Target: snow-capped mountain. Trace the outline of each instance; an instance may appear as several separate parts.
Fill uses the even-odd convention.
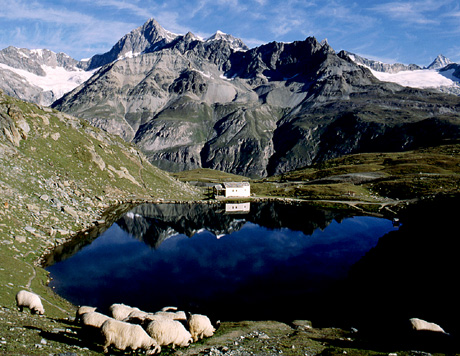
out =
[[[176,43],[188,43],[199,42],[206,46],[214,42],[226,43],[231,51],[237,52],[250,50],[242,40],[228,34],[218,31],[208,38],[204,39],[189,33],[182,35],[175,34],[165,29],[154,19],[150,19],[144,24],[124,36],[113,46],[111,50],[103,54],[97,54],[85,61],[78,61],[63,53],[55,53],[45,49],[33,50],[11,47],[0,50],[0,89],[9,95],[46,106],[51,104],[90,78],[98,68],[114,62],[174,47]],[[453,62],[441,54],[427,67],[421,67],[414,64],[406,65],[398,63],[389,64],[364,58],[349,52],[341,51],[355,62],[370,69],[374,76],[380,80],[416,88],[433,88],[441,91],[460,95],[460,72]]]
[[[229,43],[231,48],[236,51],[245,51],[249,50],[249,49],[244,42],[240,39],[228,34],[224,33],[220,31],[217,31],[214,35],[210,36],[206,41],[206,42],[218,40],[223,40]]]
[[[183,38],[186,38],[191,41],[199,41],[206,42],[219,40],[228,42],[233,50],[237,51],[248,50],[248,47],[244,44],[242,40],[219,31],[207,39],[204,40],[190,32],[183,36],[175,34],[163,28],[154,18],[148,20],[145,24],[135,29],[123,37],[114,45],[110,51],[104,54],[96,55],[90,59],[88,69],[94,69],[110,63],[114,61],[126,58],[130,58],[144,54],[158,51],[166,47]]]
[[[85,68],[88,65],[84,62],[76,60],[63,53],[55,53],[49,50],[43,49],[32,50],[10,46],[0,51],[0,87],[6,94],[14,96],[26,101],[30,101],[47,106],[91,77],[94,71],[86,71]]]
[[[278,174],[345,154],[383,150],[393,151],[410,149],[421,145],[436,144],[442,140],[460,138],[460,97],[441,94],[439,90],[454,92],[457,87],[459,67],[454,63],[439,69],[428,69],[413,65],[390,65],[358,58],[344,52],[336,53],[326,41],[319,42],[313,37],[289,43],[271,42],[249,50],[240,40],[219,31],[205,40],[191,33],[179,36],[163,29],[153,18],[119,40],[108,53],[97,55],[84,62],[73,60],[68,56],[40,51],[16,51],[0,60],[3,81],[14,84],[12,91],[17,97],[31,91],[29,101],[52,100],[52,96],[44,98],[44,93],[54,93],[45,86],[47,77],[51,83],[52,71],[64,70],[54,77],[62,79],[59,89],[73,80],[63,74],[70,73],[92,76],[77,87],[53,103],[52,107],[87,120],[93,125],[116,134],[140,147],[151,162],[163,169],[174,171],[204,167],[255,177]],[[438,92],[405,87],[437,88]]]
[[[165,29],[154,19],[150,19],[144,24],[124,36],[113,46],[111,50],[103,54],[97,54],[87,60],[78,61],[63,53],[55,53],[46,49],[30,50],[11,46],[0,51],[0,89],[9,95],[28,101],[43,105],[48,106],[90,78],[98,68],[116,61],[122,60],[161,50],[167,46],[172,46],[176,42],[184,38],[191,42],[195,41],[204,43],[219,42],[227,42],[233,51],[245,51],[249,48],[239,39],[219,31],[207,39],[203,39],[190,33],[184,36],[175,34]]]
[[[103,54],[98,54],[94,56],[89,60],[88,67],[90,69],[94,69],[118,60],[125,58],[129,58],[158,50],[162,48],[173,41],[178,35],[172,33],[166,30],[154,19],[150,19],[143,25],[133,30],[124,36],[112,47],[110,51]]]
[[[444,55],[441,54],[437,56],[437,58],[426,68],[429,69],[441,69],[447,66],[448,65],[453,63],[451,60],[444,56]]]
[[[382,81],[391,82],[408,87],[424,89],[434,89],[453,94],[460,95],[460,77],[458,72],[451,66],[455,64],[443,55],[439,55],[428,67],[421,67],[414,64],[406,65],[398,63],[393,64],[389,64],[367,59],[346,51],[341,51],[356,63],[370,69],[373,75],[378,79]]]

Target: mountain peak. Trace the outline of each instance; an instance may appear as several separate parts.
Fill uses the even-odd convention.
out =
[[[450,59],[441,54],[439,54],[436,58],[427,68],[430,69],[439,69],[443,68],[449,64],[453,63]]]
[[[233,50],[238,51],[246,51],[249,49],[246,45],[242,40],[231,35],[225,33],[219,30],[218,31],[207,39],[206,38],[206,42],[221,40],[228,42]]]
[[[153,18],[151,18],[142,25],[124,36],[114,45],[110,51],[104,54],[93,56],[90,61],[89,69],[94,69],[117,60],[119,59],[136,56],[145,53],[152,52],[163,47],[174,40],[178,35],[166,30]]]

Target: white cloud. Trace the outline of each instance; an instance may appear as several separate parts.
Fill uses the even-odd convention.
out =
[[[122,11],[128,11],[132,14],[142,17],[152,17],[152,13],[144,7],[135,4],[140,2],[139,1],[133,0],[128,2],[121,0],[93,0],[89,1],[85,0],[84,1],[90,2],[94,5],[99,6],[108,7]]]
[[[398,1],[386,3],[374,6],[371,9],[377,12],[385,15],[393,19],[401,21],[408,24],[426,25],[437,24],[441,22],[436,12],[440,8],[452,2],[450,1],[443,1],[423,0],[421,1]]]

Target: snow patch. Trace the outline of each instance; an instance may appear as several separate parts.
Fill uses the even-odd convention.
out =
[[[133,58],[138,56],[142,54],[142,52],[138,52],[128,51],[123,55],[118,57],[118,58],[116,59],[121,60],[129,58]]]
[[[199,70],[194,69],[196,70],[195,71],[199,73],[204,77],[208,78],[212,78],[211,74],[203,72]]]
[[[44,65],[41,66],[47,75],[44,76],[40,76],[21,69],[17,69],[4,64],[0,63],[0,68],[9,70],[21,76],[27,82],[46,91],[52,91],[57,100],[66,93],[72,90],[90,78],[96,70],[90,71],[86,71],[76,68],[72,71],[68,71],[62,67],[52,67]]]
[[[403,71],[396,73],[390,73],[380,72],[370,69],[373,75],[379,80],[389,82],[393,82],[404,86],[416,88],[437,88],[445,86],[459,86],[459,79],[452,75],[453,71],[445,71],[447,75],[443,75],[437,70],[426,69],[410,71]]]

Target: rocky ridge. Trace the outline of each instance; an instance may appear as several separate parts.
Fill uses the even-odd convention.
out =
[[[313,37],[290,43],[273,42],[253,49],[236,51],[228,40],[217,37],[211,41],[202,41],[190,33],[158,46],[154,51],[112,62],[103,67],[88,81],[53,104],[55,108],[84,118],[94,125],[136,143],[152,163],[165,170],[176,171],[204,167],[254,177],[278,174],[349,153],[405,150],[458,137],[460,98],[431,91],[409,88],[377,80],[368,69],[355,63],[344,53],[337,53],[325,42],[319,42]],[[427,136],[427,126],[431,131]]]

